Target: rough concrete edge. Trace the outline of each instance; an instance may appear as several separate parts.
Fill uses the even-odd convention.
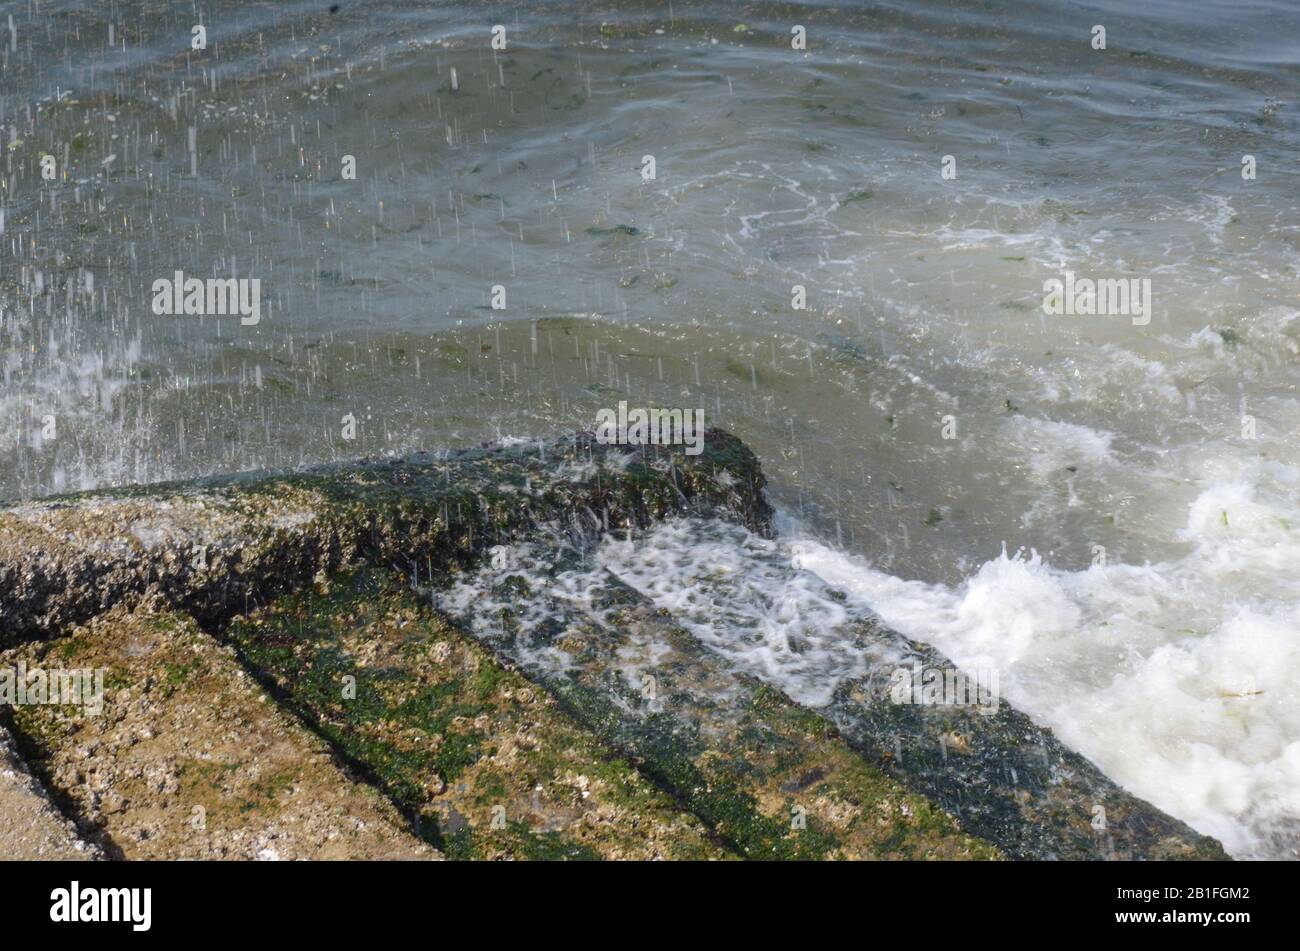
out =
[[[8,773],[23,793],[33,797],[42,813],[46,815],[51,823],[65,834],[66,841],[59,844],[60,848],[69,849],[80,854],[46,858],[42,856],[34,858],[41,861],[64,860],[103,860],[107,858],[98,845],[82,836],[74,822],[63,814],[46,787],[31,771],[20,754],[13,736],[7,724],[0,720],[0,773]],[[0,854],[0,861],[11,860],[13,856]]]
[[[0,509],[0,645],[54,636],[121,603],[133,603],[155,594],[210,627],[267,599],[298,590],[317,576],[371,562],[403,561],[416,572],[467,560],[497,542],[521,535],[541,521],[566,515],[574,532],[598,532],[649,521],[700,506],[721,510],[760,533],[769,533],[772,513],[763,494],[764,479],[756,457],[739,439],[720,430],[708,431],[703,453],[692,457],[677,447],[603,447],[587,432],[530,448],[492,447],[280,472],[243,473],[228,477],[62,496]]]

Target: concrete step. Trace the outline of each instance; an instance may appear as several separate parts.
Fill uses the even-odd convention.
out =
[[[582,434],[539,445],[488,448],[68,496],[0,508],[0,663],[109,670],[104,710],[95,715],[46,704],[19,704],[9,713],[20,747],[61,804],[110,857],[420,857],[541,858],[1223,858],[1218,845],[1126,793],[1005,702],[996,715],[885,703],[875,675],[842,683],[827,706],[810,711],[738,667],[594,561],[598,540],[680,515],[728,519],[762,535],[772,530],[759,461],[737,438],[712,430],[699,456],[668,447],[607,447]],[[866,619],[848,637],[889,647],[880,654],[950,670],[946,659]],[[15,829],[29,803],[16,794],[0,823]],[[249,678],[243,664],[264,678],[270,694]]]
[[[57,641],[28,643],[0,654],[0,667],[24,668],[27,673],[76,670],[101,672],[104,692],[98,699],[82,694],[80,704],[42,702],[29,691],[28,702],[12,707],[13,724],[33,767],[67,804],[84,834],[115,859],[433,859],[438,852],[409,833],[402,817],[382,796],[341,769],[328,746],[275,704],[233,656],[182,613],[118,607]],[[15,821],[7,811],[0,823]]]

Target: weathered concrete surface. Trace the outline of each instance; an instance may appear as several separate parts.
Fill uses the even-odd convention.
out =
[[[55,635],[120,603],[130,604],[155,593],[208,627],[327,574],[367,564],[394,565],[420,579],[471,558],[486,547],[522,534],[541,521],[562,520],[572,532],[589,532],[638,525],[673,512],[702,508],[723,511],[759,529],[770,519],[757,460],[734,436],[715,430],[708,433],[703,454],[689,457],[677,447],[606,447],[586,433],[541,446],[469,450],[347,466],[325,466],[289,473],[263,473],[63,497],[0,508],[0,644]]]
[[[83,833],[112,857],[136,859],[430,859],[440,855],[410,834],[400,814],[374,789],[349,777],[336,764],[328,746],[274,704],[237,662],[232,652],[199,630],[190,619],[175,613],[128,612],[120,606],[61,640],[23,645],[0,654],[0,666],[52,669],[105,669],[103,708],[28,704],[13,707],[13,718],[36,770],[45,776],[79,819]]]
[[[21,860],[82,860],[103,858],[102,850],[79,835],[73,823],[65,818],[50,799],[48,793],[30,773],[15,750],[12,737],[4,726],[0,724],[0,861]]]
[[[551,696],[495,660],[477,641],[448,626],[386,570],[368,570],[330,580],[231,623],[225,634],[254,668],[265,672],[291,706],[373,777],[377,785],[412,817],[424,836],[455,858],[668,859],[708,860],[739,857],[716,843],[702,823],[562,711]]]

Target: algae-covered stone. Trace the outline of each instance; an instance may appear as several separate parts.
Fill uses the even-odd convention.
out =
[[[628,755],[743,856],[762,859],[883,858],[928,859],[997,858],[996,847],[964,832],[952,817],[876,769],[847,747],[829,722],[738,670],[650,605],[642,596],[587,560],[585,550],[555,540],[519,545],[432,596],[476,637],[554,693],[580,723]]]
[[[81,823],[83,831],[113,857],[139,859],[417,859],[438,858],[438,852],[409,832],[400,814],[384,798],[340,769],[327,745],[274,704],[238,663],[231,650],[217,644],[184,615],[117,608],[63,639],[11,649],[0,656],[2,664],[34,670],[102,670],[104,691],[97,699],[82,695],[80,705],[29,703],[12,708],[15,727],[29,760]]]
[[[1053,734],[1005,702],[912,703],[913,684],[890,679],[889,672],[923,671],[940,682],[963,685],[962,674],[940,653],[873,622],[862,622],[849,636],[886,645],[891,661],[872,676],[843,681],[824,712],[852,744],[888,772],[958,816],[965,827],[998,843],[1011,857],[1041,859],[1228,859],[1220,844],[1123,790],[1087,759],[1064,746]]]
[[[234,620],[226,633],[251,665],[263,671],[297,711],[365,770],[415,821],[427,838],[456,858],[705,859],[735,857],[712,841],[704,825],[558,708],[552,697],[496,661],[479,643],[450,627],[383,570],[334,577],[313,590],[283,598],[266,609]]]
[[[489,546],[520,536],[542,521],[560,522],[577,534],[642,525],[673,512],[696,509],[725,512],[760,530],[770,519],[757,460],[735,437],[713,429],[699,455],[688,455],[679,447],[602,445],[587,433],[544,444],[419,454],[389,461],[315,467],[291,473],[263,473],[91,493],[21,504],[0,510],[0,644],[52,635],[118,605],[156,594],[209,627],[329,573],[369,563],[398,566],[420,579],[469,559]]]

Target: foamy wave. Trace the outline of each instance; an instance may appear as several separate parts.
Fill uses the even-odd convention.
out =
[[[1006,696],[1127,788],[1221,842],[1237,857],[1297,857],[1300,840],[1300,708],[1291,693],[1300,678],[1300,617],[1292,568],[1300,558],[1300,534],[1248,487],[1232,483],[1206,488],[1190,509],[1187,533],[1197,544],[1185,558],[1157,565],[1097,565],[1075,572],[1054,569],[1035,553],[998,556],[956,587],[901,580],[813,540],[798,543],[793,562],[844,589],[904,634],[936,646],[965,668],[998,668]]]

